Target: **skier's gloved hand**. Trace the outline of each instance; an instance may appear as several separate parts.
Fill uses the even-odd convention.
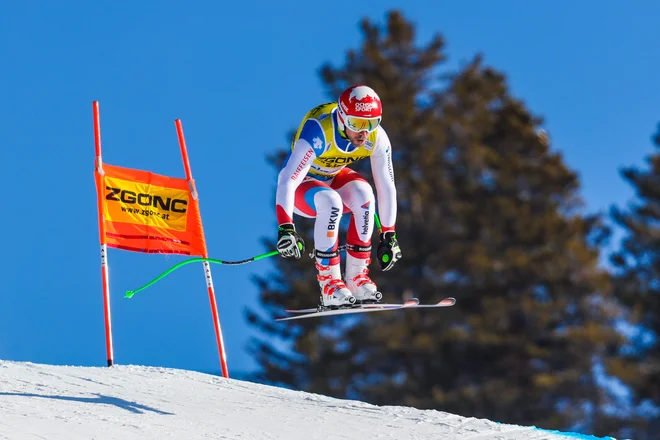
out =
[[[294,258],[299,259],[304,252],[305,247],[303,239],[296,231],[293,223],[285,223],[278,226],[278,235],[277,250],[280,255],[285,258]]]
[[[390,270],[394,265],[402,256],[398,242],[396,238],[396,233],[393,231],[388,231],[380,234],[380,242],[377,251],[377,255],[380,266],[383,271]]]

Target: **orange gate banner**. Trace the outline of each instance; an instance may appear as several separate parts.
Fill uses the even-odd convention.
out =
[[[180,254],[200,256],[204,254],[205,245],[198,200],[195,199],[186,179],[168,177],[145,171],[103,164],[103,174],[96,173],[96,185],[103,188],[102,210],[107,246],[115,248],[144,253]]]

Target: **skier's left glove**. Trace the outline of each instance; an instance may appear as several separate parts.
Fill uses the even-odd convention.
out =
[[[286,223],[279,225],[278,232],[277,252],[284,258],[292,258],[299,259],[304,252],[305,247],[302,237],[296,232],[295,227],[292,223]]]
[[[402,256],[398,242],[396,238],[396,233],[393,231],[390,231],[380,234],[380,242],[377,251],[377,255],[381,269],[384,271],[390,270],[394,265]]]

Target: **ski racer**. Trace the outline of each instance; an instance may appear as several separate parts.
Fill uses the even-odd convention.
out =
[[[402,257],[395,231],[397,204],[390,139],[381,125],[382,115],[381,100],[373,89],[365,85],[354,85],[343,92],[337,101],[318,105],[306,114],[292,142],[292,149],[279,172],[276,196],[276,214],[279,227],[277,249],[281,257],[298,259],[304,254],[305,245],[294,225],[293,214],[314,219],[314,254],[321,294],[321,306],[333,308],[350,306],[358,301],[364,303],[379,301],[383,296],[368,275],[369,269],[376,200],[371,186],[360,174],[346,166],[360,160],[369,158],[377,194],[378,210],[381,227],[377,256],[382,270],[389,270]],[[342,279],[338,246],[339,225],[342,214],[351,214],[346,240],[345,280]]]

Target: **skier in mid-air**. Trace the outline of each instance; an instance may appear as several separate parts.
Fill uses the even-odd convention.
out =
[[[344,90],[338,101],[319,105],[306,114],[292,142],[292,149],[279,174],[276,196],[276,213],[279,226],[277,248],[283,258],[300,258],[304,252],[304,242],[294,227],[293,214],[314,219],[314,253],[321,292],[321,305],[325,307],[346,307],[358,302],[365,303],[381,301],[382,295],[368,275],[376,201],[372,187],[365,179],[346,165],[362,159],[370,158],[373,177],[376,189],[381,230],[377,256],[382,270],[390,270],[401,255],[395,232],[397,205],[390,140],[381,125],[382,115],[381,100],[373,89],[364,85],[356,85]],[[346,241],[345,280],[342,279],[338,246],[339,222],[342,214],[350,212],[351,216]]]

